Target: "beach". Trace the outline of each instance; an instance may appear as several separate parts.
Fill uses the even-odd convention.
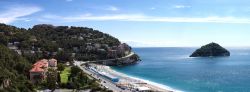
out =
[[[167,86],[153,82],[146,80],[134,77],[118,72],[114,70],[108,66],[96,64],[91,64],[91,67],[96,67],[94,68],[98,71],[105,72],[109,74],[118,78],[119,78],[119,82],[118,82],[115,84],[119,86],[119,87],[127,89],[132,91],[136,89],[147,90],[149,90],[157,92],[182,92],[177,90],[176,90]]]

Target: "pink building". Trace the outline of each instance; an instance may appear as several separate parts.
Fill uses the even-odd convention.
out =
[[[56,59],[52,59],[46,60],[48,59],[41,59],[43,60],[38,60],[35,64],[34,62],[32,69],[28,72],[30,72],[30,79],[32,82],[33,83],[37,83],[38,81],[46,79],[47,75],[46,74],[48,70],[49,67],[55,69],[56,69],[57,65],[57,61]]]
[[[35,83],[39,81],[40,80],[42,80],[46,78],[46,74],[48,66],[48,60],[44,59],[37,61],[34,65],[33,63],[33,68],[29,71],[30,73],[30,80],[33,82],[31,83]]]

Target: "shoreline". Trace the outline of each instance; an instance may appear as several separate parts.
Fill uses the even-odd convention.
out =
[[[148,80],[136,77],[129,75],[128,75],[124,73],[119,72],[113,69],[109,66],[102,65],[96,64],[94,64],[97,68],[98,69],[101,71],[107,72],[108,73],[114,76],[116,76],[120,78],[120,82],[122,85],[122,83],[127,85],[134,84],[142,86],[147,87],[155,91],[162,92],[182,92],[184,91],[180,91],[180,90],[169,87],[169,86],[158,83]]]

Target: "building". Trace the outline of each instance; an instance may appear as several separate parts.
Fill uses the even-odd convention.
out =
[[[16,53],[20,55],[22,55],[22,54],[21,50],[15,50]]]
[[[107,54],[108,58],[117,58],[117,50],[108,50],[108,56]]]
[[[33,68],[29,71],[30,73],[30,80],[33,82],[31,83],[36,83],[41,80],[43,80],[47,77],[46,74],[48,67],[48,60],[44,59],[37,61],[34,65],[33,63]]]
[[[136,91],[141,92],[152,92],[152,90],[150,88],[146,87],[138,87],[137,86]]]
[[[57,65],[57,60],[55,59],[48,59],[50,60],[44,59],[40,59],[42,60],[39,60],[35,63],[33,65],[31,70],[29,71],[30,75],[30,81],[31,79],[32,83],[36,83],[42,80],[46,79],[47,75],[48,68],[56,69]]]
[[[96,49],[99,49],[101,46],[101,44],[97,43],[94,44],[94,45]]]
[[[8,43],[7,47],[12,50],[17,50],[19,48],[15,45],[13,44],[15,43]]]
[[[48,60],[49,66],[50,67],[57,67],[57,60],[55,59],[50,59]]]
[[[112,75],[108,73],[104,72],[98,72],[99,74],[108,79],[112,81],[113,82],[118,82],[119,80],[119,78]]]

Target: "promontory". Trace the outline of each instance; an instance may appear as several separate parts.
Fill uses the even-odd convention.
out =
[[[211,43],[210,43],[206,45],[205,45],[198,49],[189,56],[192,57],[210,57],[214,56],[215,57],[226,56],[230,56],[230,52],[226,49],[219,45],[219,44],[213,42]]]

